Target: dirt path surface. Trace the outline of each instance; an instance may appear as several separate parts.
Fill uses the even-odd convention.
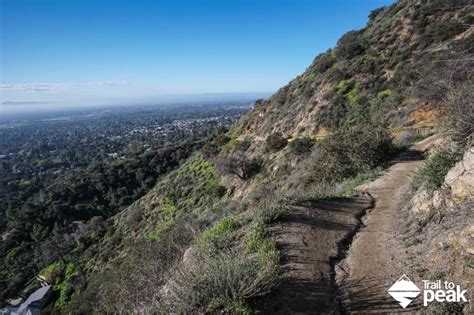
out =
[[[383,312],[400,311],[400,307],[387,293],[387,288],[404,273],[405,264],[403,260],[404,254],[396,237],[400,230],[398,213],[403,195],[409,187],[411,177],[421,164],[423,152],[434,139],[429,138],[411,147],[413,148],[400,156],[383,176],[371,183],[362,187],[363,196],[355,198],[340,198],[327,201],[307,201],[294,207],[284,216],[280,225],[273,228],[283,255],[285,281],[274,293],[259,303],[261,314],[333,314]]]
[[[316,314],[329,313],[333,310],[338,308],[334,298],[337,294],[335,290],[333,273],[335,260],[339,253],[338,247],[343,246],[344,241],[351,238],[361,222],[360,217],[372,206],[370,197],[364,196],[356,198],[340,198],[329,201],[307,201],[293,208],[283,218],[282,224],[273,230],[277,237],[277,242],[283,254],[284,264],[285,280],[278,290],[264,301],[261,310],[261,314]]]
[[[364,185],[358,188],[371,195],[375,200],[375,206],[363,220],[364,225],[360,232],[356,235],[344,260],[336,266],[336,280],[340,291],[344,293],[342,300],[345,312],[353,314],[382,313],[398,313],[404,310],[387,294],[387,290],[402,274],[409,274],[410,270],[407,265],[406,252],[400,245],[398,237],[400,232],[402,219],[400,213],[401,205],[404,194],[408,191],[412,177],[422,163],[423,153],[435,138],[431,137],[416,144],[408,151],[401,155],[384,175],[369,184]],[[420,306],[413,303],[405,311],[412,312]]]

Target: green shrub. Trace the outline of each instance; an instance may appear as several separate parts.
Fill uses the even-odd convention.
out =
[[[224,186],[220,185],[220,177],[216,175],[213,175],[208,181],[205,185],[205,193],[212,196],[222,197],[226,194],[227,190]]]
[[[464,314],[464,312],[463,311],[466,303],[458,302],[448,302],[450,303],[442,302],[435,302],[434,305],[436,309],[436,313],[441,314]]]
[[[303,137],[301,138],[297,138],[293,140],[290,144],[290,148],[293,153],[300,154],[310,153],[315,143],[314,139],[307,137]]]
[[[280,202],[276,202],[274,203],[267,203],[260,207],[256,209],[254,215],[254,219],[255,221],[260,223],[269,224],[275,221],[283,214],[286,209],[286,205],[285,205]]]
[[[258,254],[262,263],[267,264],[278,265],[281,257],[281,254],[277,247],[275,240],[268,229],[267,224],[255,218],[253,223],[254,225],[249,235],[245,240],[245,246],[246,252],[250,254],[254,253]]]
[[[220,149],[225,145],[231,141],[231,138],[227,135],[225,133],[227,130],[224,128],[218,128],[218,130],[209,138],[207,143],[202,147],[201,151],[206,157],[210,157],[214,156],[219,153]]]
[[[432,192],[440,188],[444,182],[444,178],[450,169],[460,160],[461,156],[460,153],[450,149],[445,149],[433,155],[416,174],[413,183],[415,187],[422,185],[430,192]]]
[[[213,226],[203,231],[197,242],[199,247],[203,250],[212,253],[216,253],[225,249],[230,248],[235,238],[236,234],[235,232],[238,227],[237,222],[232,218],[224,218],[219,221]]]
[[[380,91],[377,95],[377,97],[382,99],[390,96],[394,93],[393,92],[391,89],[386,89],[382,91]]]
[[[443,41],[453,37],[467,29],[467,26],[460,22],[451,20],[444,20],[442,21],[434,21],[428,25],[419,41],[421,47],[425,47],[431,44]]]
[[[344,181],[339,189],[343,195],[349,195],[347,196],[359,194],[356,190],[357,187],[363,184],[374,180],[382,174],[382,168],[378,167],[379,168],[372,169],[368,171],[363,173],[359,173],[358,175],[354,177]]]
[[[357,94],[357,89],[355,86],[346,94],[348,102],[352,105],[358,102],[359,98],[359,96]]]
[[[353,89],[355,85],[355,81],[351,79],[346,79],[348,80],[341,80],[336,87],[336,91],[341,94],[346,94],[348,93]]]
[[[385,129],[378,127],[369,126],[353,128],[344,132],[340,132],[327,137],[318,148],[318,153],[313,163],[314,163],[311,177],[313,182],[323,181],[329,183],[340,182],[348,178],[354,177],[360,173],[366,172],[382,164],[390,159],[395,152],[392,143],[390,135]]]
[[[433,280],[442,280],[446,279],[446,274],[445,272],[437,271],[433,273],[432,272],[430,279]]]
[[[326,52],[318,55],[315,59],[313,63],[313,70],[319,73],[323,73],[325,72],[334,65],[335,61],[332,51],[328,51]]]
[[[306,78],[307,80],[312,81],[316,78],[316,74],[312,72],[310,73],[306,76]]]
[[[51,264],[39,272],[40,275],[46,277],[51,276],[49,275],[53,274],[56,276],[57,276],[61,273],[63,266],[64,265],[60,262],[58,261]]]
[[[236,140],[235,143],[235,151],[239,151],[244,152],[251,146],[252,142],[250,138],[248,137],[247,137],[242,140]]]
[[[270,151],[278,151],[284,148],[287,144],[287,139],[283,137],[281,133],[277,132],[269,135],[266,139],[266,149]]]
[[[367,43],[364,37],[362,31],[349,31],[339,39],[335,52],[337,59],[350,59],[354,57],[363,53],[366,47]]]

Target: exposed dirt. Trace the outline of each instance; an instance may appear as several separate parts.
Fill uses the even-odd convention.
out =
[[[261,314],[327,314],[385,312],[400,311],[400,307],[387,293],[387,288],[405,272],[404,252],[397,239],[400,219],[398,213],[403,195],[409,187],[411,176],[421,164],[422,153],[434,139],[429,137],[395,160],[391,168],[379,179],[360,188],[364,193],[358,198],[340,198],[327,201],[307,201],[290,209],[279,226],[273,227],[277,242],[283,253],[285,281],[273,294],[259,303]]]
[[[308,201],[292,208],[288,214],[284,216],[282,224],[274,228],[274,232],[277,236],[277,242],[283,253],[285,278],[283,285],[262,303],[261,314],[314,314],[331,313],[339,308],[337,301],[334,297],[338,295],[334,283],[334,268],[335,259],[339,256],[340,250],[361,224],[360,218],[372,205],[372,200],[368,195],[356,198],[339,198],[329,201]]]
[[[434,136],[418,143],[399,157],[385,174],[376,180],[358,188],[371,195],[375,200],[375,206],[363,220],[364,226],[354,239],[345,259],[336,268],[336,278],[339,288],[344,294],[342,300],[345,311],[352,314],[381,313],[398,313],[404,310],[388,295],[387,290],[401,275],[410,273],[405,249],[401,247],[399,238],[401,222],[403,221],[400,210],[403,197],[409,188],[411,178],[422,163],[423,152],[433,142]],[[412,312],[420,306],[414,301],[405,311]]]

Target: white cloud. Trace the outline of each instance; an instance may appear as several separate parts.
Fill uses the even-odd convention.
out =
[[[0,90],[14,91],[35,92],[51,92],[63,90],[69,90],[77,88],[88,87],[114,86],[119,86],[129,84],[125,81],[121,81],[112,80],[108,81],[100,81],[81,83],[4,83],[0,84]]]

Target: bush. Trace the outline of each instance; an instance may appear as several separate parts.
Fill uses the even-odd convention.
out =
[[[446,106],[444,110],[445,124],[450,134],[454,141],[462,145],[468,145],[473,142],[474,128],[474,81],[471,80],[460,86],[447,92]]]
[[[330,136],[323,141],[319,147],[319,151],[314,162],[312,181],[322,181],[330,183],[339,182],[345,179],[356,176],[357,174],[368,171],[382,164],[390,159],[395,151],[389,134],[384,128],[369,126],[361,127],[354,128],[345,132],[340,132]]]
[[[422,37],[419,42],[422,47],[425,47],[433,43],[440,42],[451,38],[467,29],[466,25],[460,22],[448,20],[446,21],[434,21],[431,23],[429,23]]]
[[[260,158],[249,158],[242,154],[234,154],[227,156],[218,156],[215,160],[215,164],[217,168],[221,173],[234,175],[242,180],[248,180],[257,174],[261,170],[263,162]]]
[[[422,185],[429,191],[427,192],[432,192],[440,188],[444,182],[444,178],[448,172],[461,158],[461,154],[453,150],[449,149],[445,149],[433,155],[417,173],[414,180],[413,185],[416,187]]]
[[[230,248],[235,238],[235,231],[238,227],[237,223],[234,219],[230,218],[223,218],[213,226],[203,231],[197,242],[200,249],[201,249],[209,253],[217,253],[223,250]]]
[[[251,146],[252,142],[250,138],[248,137],[247,137],[242,140],[237,140],[235,143],[235,151],[239,151],[244,152]]]
[[[290,144],[290,148],[293,153],[300,154],[310,153],[315,143],[315,141],[311,138],[307,137],[303,137],[301,138],[297,138],[293,140]]]
[[[206,313],[221,309],[229,311],[235,306],[247,300],[267,293],[279,282],[278,265],[269,263],[265,264],[253,257],[236,253],[226,253],[213,257],[207,257],[199,259],[199,265],[192,270],[179,270],[169,289],[163,308],[168,312],[179,314]]]
[[[366,40],[365,40],[361,31],[349,31],[339,39],[335,52],[338,59],[350,59],[354,57],[363,53],[365,49],[366,45]]]
[[[254,220],[259,223],[269,224],[277,220],[283,213],[286,209],[286,206],[280,202],[273,202],[271,203],[267,203],[260,207],[256,209],[254,216]]]
[[[203,147],[201,151],[207,157],[211,157],[216,155],[220,151],[221,147],[228,143],[231,140],[230,137],[225,134],[227,130],[224,128],[218,128],[218,129],[208,140],[208,141]]]
[[[327,71],[335,62],[334,56],[333,56],[331,51],[327,51],[327,52],[318,55],[315,59],[313,63],[313,70],[319,73],[323,73]]]
[[[275,132],[277,133],[273,133],[266,138],[266,149],[270,151],[278,151],[284,148],[287,144],[287,139],[283,137],[281,133],[279,132]]]

